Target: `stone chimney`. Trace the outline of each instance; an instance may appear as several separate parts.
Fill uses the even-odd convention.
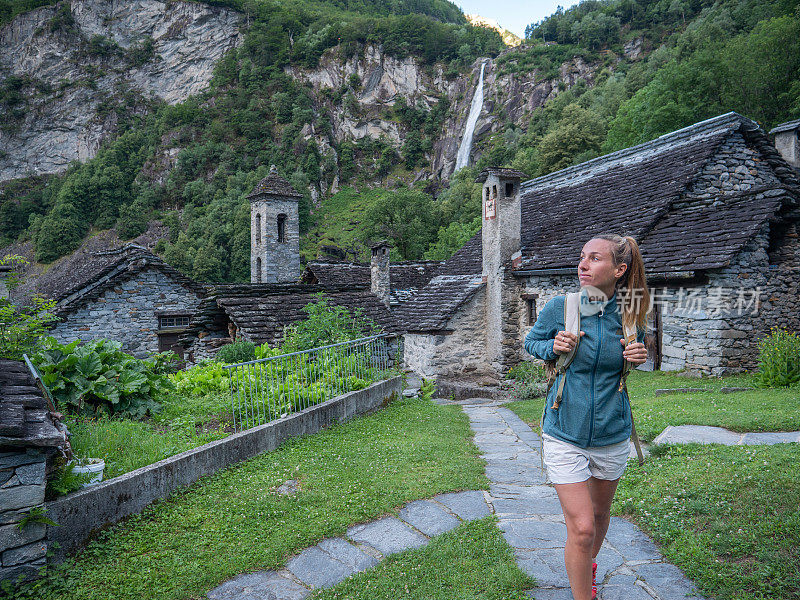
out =
[[[520,182],[526,175],[520,171],[507,168],[491,167],[481,172],[475,182],[483,184],[482,189],[483,218],[482,225],[482,273],[486,288],[486,327],[487,355],[492,368],[498,375],[504,372],[518,360],[517,336],[519,328],[513,317],[513,311],[518,310],[519,296],[516,289],[509,289],[515,285],[513,276],[507,272],[507,266],[519,255],[521,243],[521,213]]]
[[[389,247],[388,243],[384,241],[371,246],[371,290],[388,308],[390,304],[390,292]]]
[[[784,159],[795,169],[800,169],[800,119],[784,123],[772,129],[769,133],[774,136],[774,141],[776,148]]]
[[[248,196],[251,204],[251,283],[281,283],[298,281],[302,272],[299,253],[299,218],[298,201],[302,196],[294,190],[287,180],[279,176],[276,168],[273,164],[268,176],[261,180]]]

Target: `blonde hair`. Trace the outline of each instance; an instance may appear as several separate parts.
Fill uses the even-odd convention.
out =
[[[639,247],[634,238],[630,236],[621,236],[614,234],[601,234],[591,238],[607,240],[611,243],[612,257],[615,266],[623,263],[628,266],[622,276],[616,281],[615,290],[619,292],[618,299],[622,312],[621,317],[624,325],[629,326],[635,323],[641,330],[645,328],[648,314],[650,309],[650,295],[647,285],[643,261]]]

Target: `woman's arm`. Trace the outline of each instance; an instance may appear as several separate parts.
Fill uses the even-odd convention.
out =
[[[556,335],[559,330],[559,324],[556,318],[556,314],[555,297],[547,302],[540,312],[534,325],[525,337],[524,344],[525,350],[531,355],[543,360],[551,360],[557,358],[558,354],[554,352],[553,347]]]

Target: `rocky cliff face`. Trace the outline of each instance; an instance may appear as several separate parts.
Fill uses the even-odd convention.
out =
[[[29,175],[62,172],[72,160],[86,161],[95,155],[103,138],[114,132],[116,121],[114,107],[122,103],[135,110],[142,110],[152,98],[174,104],[203,90],[210,81],[214,66],[227,50],[241,42],[241,15],[233,11],[191,2],[174,1],[167,4],[154,0],[73,0],[21,14],[0,30],[0,86],[15,91],[14,100],[0,104],[0,181]]]
[[[449,99],[450,111],[441,131],[434,140],[428,168],[419,172],[415,180],[434,178],[448,180],[452,174],[482,62],[486,62],[484,77],[484,104],[475,129],[474,140],[502,130],[510,123],[522,123],[524,115],[542,106],[562,89],[567,89],[582,79],[592,86],[598,65],[587,64],[579,57],[562,65],[558,78],[545,79],[537,71],[521,74],[502,73],[495,60],[487,58],[477,60],[466,77],[447,78],[441,65],[425,66],[412,57],[400,59],[384,54],[379,45],[368,45],[359,56],[342,62],[337,58],[336,49],[326,52],[315,70],[287,68],[288,73],[312,87],[317,98],[319,110],[329,111],[332,124],[332,140],[318,134],[308,127],[306,131],[308,139],[314,138],[323,153],[333,151],[331,142],[336,144],[369,136],[375,138],[382,136],[398,148],[402,146],[407,134],[395,120],[391,119],[387,111],[402,95],[409,105],[421,105],[431,108],[442,96]],[[362,83],[355,96],[358,103],[357,114],[329,100],[329,92],[345,86],[354,73]],[[473,150],[473,163],[477,151]]]

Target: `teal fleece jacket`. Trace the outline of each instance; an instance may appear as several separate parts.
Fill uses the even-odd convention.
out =
[[[575,356],[567,369],[561,404],[557,410],[552,407],[562,374],[557,376],[547,395],[543,423],[543,433],[583,448],[609,445],[628,439],[631,434],[631,417],[629,400],[625,391],[617,392],[624,362],[622,342],[623,332],[616,291],[595,315],[581,314],[580,329],[586,333],[580,339]],[[564,295],[553,298],[543,307],[533,327],[525,337],[524,347],[531,355],[543,360],[550,360],[558,357],[553,348],[556,334],[564,329]],[[637,341],[644,342],[645,330],[637,327]]]

